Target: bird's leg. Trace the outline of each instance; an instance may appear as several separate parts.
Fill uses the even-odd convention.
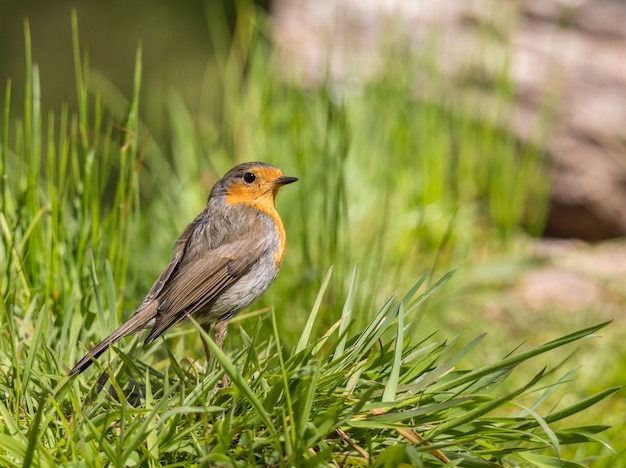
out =
[[[207,365],[209,364],[211,355],[210,356],[210,351],[208,347],[208,345],[204,337],[202,336],[201,335],[201,340],[203,345],[205,356],[207,361]],[[211,329],[211,324],[209,323],[204,323],[200,325],[202,328],[208,335]]]
[[[228,321],[218,321],[214,327],[214,335],[215,341],[221,351],[227,332]],[[228,377],[224,372],[222,379],[223,388],[226,388],[229,384]]]
[[[214,329],[214,333],[215,341],[221,351],[227,332],[228,321],[220,321],[215,324]]]
[[[227,332],[227,321],[220,321],[215,324],[214,328],[214,339],[221,351]],[[208,364],[210,362],[211,354],[206,340],[202,336],[202,342],[204,349],[206,359]],[[223,389],[229,385],[228,377],[225,373],[222,378]],[[207,323],[201,325],[204,331],[208,334],[211,329],[211,323]],[[220,388],[216,385],[214,389],[214,393]]]

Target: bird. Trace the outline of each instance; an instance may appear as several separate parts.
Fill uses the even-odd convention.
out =
[[[260,297],[276,279],[284,258],[286,246],[285,228],[275,206],[275,198],[280,188],[297,181],[297,177],[285,176],[278,167],[262,162],[247,162],[238,165],[227,172],[211,189],[205,208],[186,228],[175,243],[172,259],[150,289],[145,298],[130,318],[86,354],[69,372],[69,376],[83,372],[110,347],[126,336],[149,329],[144,345],[153,342],[166,331],[189,317],[193,317],[207,333],[213,325],[216,344],[221,348],[225,338],[229,320]],[[209,358],[208,346],[203,339],[205,354]]]

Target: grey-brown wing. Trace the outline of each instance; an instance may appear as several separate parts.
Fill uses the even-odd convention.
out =
[[[151,342],[168,329],[188,316],[192,316],[212,302],[223,290],[231,285],[249,269],[259,258],[267,246],[264,238],[249,238],[226,244],[208,252],[206,257],[200,257],[181,266],[169,280],[156,299],[159,303],[155,324],[149,335],[146,339],[146,343]]]
[[[154,300],[161,291],[180,263],[184,255],[187,243],[195,227],[196,222],[194,219],[194,222],[190,223],[185,230],[180,236],[176,242],[171,260],[165,269],[157,279],[136,311],[139,311]]]
[[[199,217],[186,228],[177,241],[175,245],[171,261],[155,282],[150,290],[131,318],[124,323],[110,335],[93,348],[70,370],[69,375],[83,371],[91,365],[94,359],[98,357],[112,345],[122,338],[143,328],[153,320],[157,312],[157,305],[154,301],[177,269],[183,259],[188,241],[192,234],[199,218]]]

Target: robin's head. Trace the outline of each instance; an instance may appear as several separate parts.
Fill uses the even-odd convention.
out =
[[[265,211],[273,208],[276,194],[282,186],[297,181],[296,177],[284,176],[279,168],[265,163],[257,162],[251,162],[238,165],[229,171],[214,187],[211,193],[211,197],[217,196],[222,198],[228,205],[246,204]]]

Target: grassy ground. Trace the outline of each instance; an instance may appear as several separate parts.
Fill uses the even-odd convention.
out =
[[[2,143],[0,363],[0,459],[5,465],[176,466],[208,463],[220,466],[272,465],[441,466],[449,459],[460,466],[581,466],[557,457],[595,466],[615,466],[625,459],[594,440],[609,440],[620,451],[623,399],[615,395],[625,351],[615,324],[599,332],[606,317],[593,311],[575,319],[554,313],[549,321],[513,304],[490,316],[488,305],[532,263],[526,231],[540,230],[547,186],[539,143],[523,146],[501,130],[479,122],[456,101],[454,107],[436,92],[428,103],[410,99],[414,74],[410,67],[397,68],[393,59],[382,74],[353,92],[338,94],[329,88],[306,91],[278,79],[271,67],[271,51],[262,36],[264,17],[241,14],[234,47],[217,58],[223,85],[219,111],[192,115],[176,91],[164,91],[150,107],[161,114],[166,132],[153,135],[140,114],[141,84],[141,53],[137,58],[134,95],[126,99],[100,79],[95,84],[75,36],[77,108],[40,109],[40,81],[27,44],[27,96],[12,96],[10,82],[5,89]],[[71,380],[64,375],[90,344],[102,338],[132,312],[168,260],[175,237],[202,208],[212,183],[235,163],[262,159],[301,179],[280,193],[278,203],[289,237],[287,257],[277,282],[260,302],[234,321],[223,354],[212,345],[215,362],[203,363],[199,331],[191,324],[171,332],[156,344],[145,348],[129,339],[101,360],[101,370],[111,372],[111,392],[94,392],[99,372],[92,371]],[[223,372],[229,375],[232,386],[212,393]],[[23,108],[23,120],[11,116],[15,107]],[[415,58],[415,67],[437,66]],[[577,362],[592,364],[577,373]],[[605,340],[586,341],[601,332]],[[603,433],[607,423],[618,426]]]

